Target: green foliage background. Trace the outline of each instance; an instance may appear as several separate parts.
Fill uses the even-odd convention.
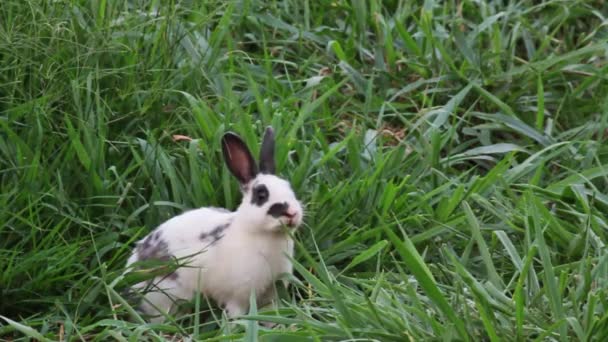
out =
[[[252,0],[206,1],[66,1],[4,0],[0,6],[0,339],[74,340],[207,339],[314,340],[374,339],[383,341],[424,340],[605,340],[608,335],[608,143],[608,5],[604,0],[418,1],[409,0],[263,1]],[[278,133],[278,167],[308,207],[305,225],[298,234],[296,277],[280,312],[252,310],[251,315],[232,324],[198,298],[191,313],[159,326],[145,323],[122,294],[127,284],[121,279],[124,263],[135,241],[166,219],[188,208],[211,205],[235,208],[241,196],[222,163],[218,140],[225,130],[238,131],[255,149],[264,126],[272,124]],[[273,330],[256,326],[255,319],[283,323]],[[174,135],[190,136],[193,140],[174,140]]]

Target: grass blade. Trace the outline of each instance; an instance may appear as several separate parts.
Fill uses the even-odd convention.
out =
[[[464,323],[458,317],[439,289],[435,280],[428,267],[405,232],[402,241],[389,227],[385,225],[384,230],[395,249],[407,265],[420,284],[422,288],[429,297],[438,307],[441,311],[455,326],[461,338],[468,341],[469,339]]]

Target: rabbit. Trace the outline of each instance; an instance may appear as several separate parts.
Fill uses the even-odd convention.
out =
[[[180,259],[184,265],[167,274],[157,275],[152,281],[136,283],[131,289],[141,291],[147,288],[151,290],[144,293],[140,309],[145,314],[152,316],[151,322],[163,322],[166,314],[173,313],[175,300],[190,300],[198,292],[212,299],[223,308],[230,319],[248,313],[250,294],[254,290],[260,307],[271,303],[275,295],[275,282],[282,274],[291,274],[293,270],[290,258],[294,256],[294,243],[289,232],[299,227],[303,220],[303,209],[288,181],[275,175],[274,147],[275,141],[273,128],[269,126],[265,131],[261,147],[259,167],[244,141],[236,134],[230,131],[224,134],[221,141],[222,152],[228,169],[239,181],[242,194],[242,200],[236,211],[213,207],[204,207],[185,212],[166,221],[144,238],[139,241],[127,262],[127,269],[142,261]]]

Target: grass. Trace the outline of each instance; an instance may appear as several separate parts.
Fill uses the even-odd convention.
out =
[[[65,1],[3,0],[0,15],[0,340],[153,340],[189,338],[216,340],[423,340],[602,341],[608,338],[608,23],[606,1],[549,0],[543,1],[515,0],[489,3],[474,1],[254,1]],[[304,228],[297,234],[296,276],[279,312],[252,308],[250,315],[231,325],[201,297],[190,304],[195,309],[162,325],[145,324],[124,292],[129,282],[120,275],[133,243],[168,218],[188,208],[211,205],[235,208],[239,200],[238,188],[222,164],[218,138],[228,129],[239,132],[254,146],[265,125],[271,123],[278,133],[277,164],[308,208]],[[252,319],[283,323],[271,330],[249,323]],[[174,139],[174,134],[192,137],[191,141]]]

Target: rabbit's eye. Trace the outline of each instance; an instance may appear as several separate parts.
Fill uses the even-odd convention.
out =
[[[268,190],[266,186],[262,184],[262,185],[255,186],[253,190],[252,203],[258,205],[256,206],[261,206],[268,201],[269,195],[269,194]]]

